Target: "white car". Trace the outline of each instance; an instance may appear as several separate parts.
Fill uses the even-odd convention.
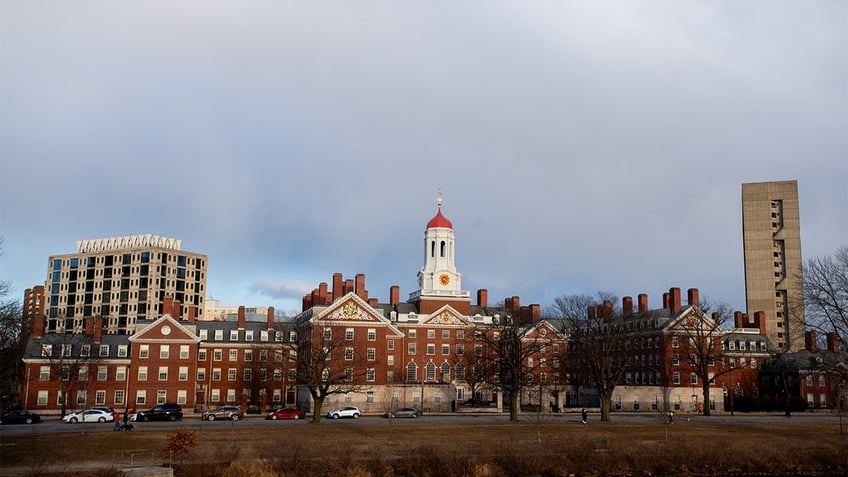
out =
[[[361,413],[359,408],[354,406],[346,406],[328,412],[326,417],[336,419],[349,417],[354,419],[358,419],[360,417]]]
[[[99,409],[86,409],[79,412],[73,412],[66,415],[61,419],[67,423],[90,422],[95,422],[102,423],[114,421],[114,416],[112,413]]]

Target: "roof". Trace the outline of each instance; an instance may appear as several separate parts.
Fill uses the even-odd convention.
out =
[[[451,221],[444,216],[441,211],[441,207],[439,207],[437,214],[428,222],[427,227],[428,229],[433,228],[444,228],[453,229]]]

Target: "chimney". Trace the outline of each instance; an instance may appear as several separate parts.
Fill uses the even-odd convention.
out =
[[[625,296],[622,301],[622,310],[624,318],[630,318],[633,313],[633,301],[631,296]]]
[[[392,285],[390,288],[390,294],[389,298],[391,307],[394,308],[399,304],[399,295],[400,293],[398,285]]]
[[[766,335],[766,322],[765,313],[762,311],[758,311],[754,313],[754,326],[759,329],[759,333],[762,335]]]
[[[740,311],[735,311],[734,314],[734,327],[737,328],[744,328],[745,324],[743,320],[743,313]]]
[[[596,307],[594,306],[589,306],[587,310],[587,316],[589,320],[594,320],[596,317]]]
[[[538,304],[531,304],[529,308],[530,308],[531,316],[532,323],[536,323],[540,321],[541,319],[541,312],[540,305]]]
[[[334,302],[343,295],[343,275],[340,273],[334,273],[332,281],[332,298],[333,302]]]
[[[85,325],[84,334],[90,336],[94,335],[94,329],[93,331],[95,318],[93,317],[89,317],[85,319]]]
[[[699,292],[697,288],[691,288],[687,290],[688,301],[688,305],[696,306],[700,306],[699,297]]]
[[[364,300],[367,300],[367,292],[365,288],[365,275],[360,273],[355,275],[355,292],[358,296]]]
[[[840,350],[839,335],[835,332],[827,332],[826,335],[826,340],[827,350],[835,354],[839,354]]]
[[[275,311],[274,307],[269,307],[267,310],[267,329],[270,330],[274,329],[274,315]]]
[[[93,331],[93,338],[92,340],[94,344],[100,344],[102,339],[103,318],[99,316],[93,319],[94,330]]]
[[[240,330],[244,330],[245,328],[245,324],[246,320],[245,313],[246,309],[243,305],[238,307],[238,320],[237,329]]]
[[[670,314],[674,315],[680,312],[681,308],[681,292],[680,288],[674,287],[669,289],[670,299]]]
[[[599,306],[599,313],[604,320],[608,321],[612,318],[613,314],[613,306],[612,302],[608,300],[604,300],[603,304]]]
[[[192,324],[194,324],[196,320],[196,306],[190,306],[188,310],[188,322]]]
[[[344,281],[344,293],[342,294],[346,294],[354,292],[354,283],[352,279],[348,279]]]
[[[379,303],[377,298],[368,298],[367,303],[372,307],[377,307]]]
[[[487,289],[478,289],[477,294],[477,306],[484,308],[484,309],[488,307],[487,298]]]
[[[668,292],[664,292],[666,293],[663,293],[663,308],[666,309],[670,308],[670,295]]]
[[[313,307],[313,298],[312,294],[308,294],[303,296],[302,301],[302,311],[305,311]]]
[[[816,335],[815,331],[807,331],[805,334],[805,345],[807,350],[814,353],[818,351],[817,348]]]
[[[638,294],[638,313],[641,317],[647,315],[648,311],[648,298],[647,294]]]
[[[330,296],[328,290],[328,283],[324,282],[319,283],[318,293],[321,300],[321,304],[326,304],[331,302],[329,300]]]
[[[39,314],[34,317],[32,327],[32,338],[39,339],[43,338],[44,334],[46,317],[42,314]]]
[[[517,296],[513,296],[510,301],[510,305],[509,307],[513,315],[514,316],[518,316],[520,308],[520,298]]]

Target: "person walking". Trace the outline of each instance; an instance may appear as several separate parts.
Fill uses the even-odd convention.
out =
[[[121,422],[120,413],[115,411],[114,416],[114,422],[113,431],[120,431],[121,429]]]
[[[583,408],[581,412],[582,422],[584,424],[588,423],[587,422],[587,412],[585,408]]]

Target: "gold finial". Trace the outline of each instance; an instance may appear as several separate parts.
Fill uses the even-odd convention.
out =
[[[442,192],[440,187],[438,190],[437,207],[440,209],[442,205]]]

